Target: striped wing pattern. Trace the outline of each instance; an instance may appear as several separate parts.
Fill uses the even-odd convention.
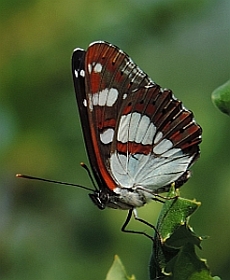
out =
[[[101,192],[107,193],[107,206],[125,209],[141,206],[155,194],[168,190],[168,186],[173,182],[179,182],[183,177],[187,178],[188,167],[199,157],[199,144],[201,140],[201,128],[194,120],[192,112],[185,109],[180,101],[175,98],[170,90],[162,88],[154,82],[120,49],[106,42],[95,42],[90,45],[87,50],[77,49],[73,52],[72,65],[74,83],[86,146],[92,169]]]

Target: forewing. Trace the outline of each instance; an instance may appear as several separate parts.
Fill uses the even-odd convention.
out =
[[[126,54],[116,47],[106,42],[95,42],[89,46],[84,57],[78,58],[79,53],[75,51],[73,55],[73,70],[75,83],[75,87],[78,104],[80,111],[81,119],[85,141],[90,162],[95,176],[99,184],[106,186],[111,190],[115,188],[117,183],[111,175],[110,165],[111,145],[114,140],[115,130],[117,126],[117,120],[124,101],[137,89],[153,83],[144,72],[140,70],[137,66]],[[84,59],[84,65],[82,62]]]

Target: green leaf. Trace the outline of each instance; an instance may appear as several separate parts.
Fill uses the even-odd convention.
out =
[[[202,238],[197,236],[193,231],[191,227],[185,223],[185,224],[180,226],[165,242],[165,245],[172,248],[179,249],[189,243],[195,245],[201,249],[201,245],[200,244],[202,240]]]
[[[226,83],[219,87],[215,90],[213,92],[211,97],[213,102],[217,107],[218,108],[224,113],[230,115],[230,80],[226,82]]]
[[[151,257],[150,268],[150,278],[153,279],[161,278],[159,279],[180,280],[189,280],[202,279],[207,280],[214,279],[211,275],[205,260],[200,259],[196,254],[195,250],[195,246],[201,249],[201,244],[202,238],[196,235],[196,234],[188,224],[189,218],[196,210],[199,207],[200,203],[194,200],[190,200],[179,197],[173,186],[172,187],[164,204],[157,223],[157,231],[154,238],[153,252]]]
[[[116,254],[112,265],[106,277],[106,280],[135,280],[135,276],[130,276],[132,277],[127,276],[127,274],[123,265],[120,259]]]
[[[183,198],[179,197],[179,193],[173,187],[168,194],[168,196],[165,202],[159,217],[158,219],[157,228],[158,232],[161,234],[161,238],[164,240],[170,237],[171,235],[177,228],[185,223],[190,215],[199,207],[201,203],[197,202],[194,200],[190,200]]]
[[[187,244],[183,246],[179,252],[176,257],[169,261],[166,268],[165,269],[166,271],[170,271],[170,277],[166,277],[169,279],[182,280],[188,279],[189,280],[193,280],[202,279],[209,280],[213,279],[210,274],[210,272],[206,264],[206,261],[199,258],[196,254],[194,245],[191,243],[187,243]]]

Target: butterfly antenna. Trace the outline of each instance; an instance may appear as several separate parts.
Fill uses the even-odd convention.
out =
[[[71,183],[64,182],[60,181],[53,180],[37,177],[32,176],[28,175],[20,174],[16,174],[16,177],[21,178],[36,180],[52,183],[63,185],[64,185],[80,188],[87,190],[92,192],[93,190],[84,186]]]
[[[82,167],[87,171],[88,175],[89,176],[92,183],[96,191],[97,190],[98,192],[98,188],[97,185],[96,185],[92,175],[87,165],[83,162],[80,163],[81,167]]]

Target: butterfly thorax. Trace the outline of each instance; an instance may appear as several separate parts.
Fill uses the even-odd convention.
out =
[[[93,193],[89,195],[92,200],[97,207],[102,210],[106,208],[106,207],[125,210],[132,209],[137,207],[141,207],[154,197],[154,195],[145,190],[146,189],[140,186],[139,186],[131,188],[122,188],[118,186],[113,192],[109,192],[106,190],[98,190]]]

